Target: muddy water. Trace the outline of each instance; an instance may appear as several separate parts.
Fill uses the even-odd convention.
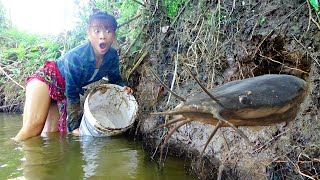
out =
[[[22,143],[16,143],[10,140],[18,131],[22,123],[22,115],[0,114],[0,179],[72,179],[111,179],[124,180],[128,179],[151,180],[155,179],[162,180],[168,180],[172,179],[177,180],[197,179],[186,174],[183,161],[176,159],[167,159],[164,169],[160,171],[156,162],[150,160],[149,156],[144,152],[140,143],[131,140],[124,137],[108,138],[74,137],[71,135],[62,135],[58,133],[52,133],[33,138]]]

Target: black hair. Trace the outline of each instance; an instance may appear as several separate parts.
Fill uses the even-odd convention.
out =
[[[106,21],[108,25],[112,27],[114,31],[117,29],[117,22],[115,18],[111,15],[106,12],[99,10],[94,10],[92,14],[89,16],[88,25],[89,26],[91,25],[94,20],[99,20]]]

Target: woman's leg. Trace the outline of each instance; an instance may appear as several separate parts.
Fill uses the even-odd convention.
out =
[[[55,101],[51,101],[48,114],[45,122],[44,129],[43,127],[42,133],[52,132],[56,132],[58,131],[58,127],[59,121],[60,116],[57,103]]]
[[[48,114],[50,102],[51,102],[51,99],[49,95],[49,89],[47,84],[39,80],[35,79],[34,79],[27,84],[26,89],[26,98],[24,107],[23,120],[23,125],[21,129],[15,137],[14,140],[19,141],[24,140],[32,137],[40,135],[43,129]]]

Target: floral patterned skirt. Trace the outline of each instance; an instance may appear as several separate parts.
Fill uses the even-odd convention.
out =
[[[39,69],[32,75],[27,78],[27,83],[34,79],[37,79],[41,81],[46,83],[49,87],[49,96],[54,100],[57,102],[58,107],[60,115],[58,128],[59,132],[63,132],[67,131],[66,124],[67,113],[66,112],[66,106],[67,102],[66,98],[64,94],[65,90],[65,82],[61,74],[54,61],[47,61],[44,65],[44,66]]]

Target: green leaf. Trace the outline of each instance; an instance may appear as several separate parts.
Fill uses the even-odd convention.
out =
[[[317,13],[319,10],[319,5],[318,0],[309,0],[309,1],[312,6],[316,11]]]
[[[264,24],[267,20],[266,17],[262,17],[260,20],[260,24]]]

